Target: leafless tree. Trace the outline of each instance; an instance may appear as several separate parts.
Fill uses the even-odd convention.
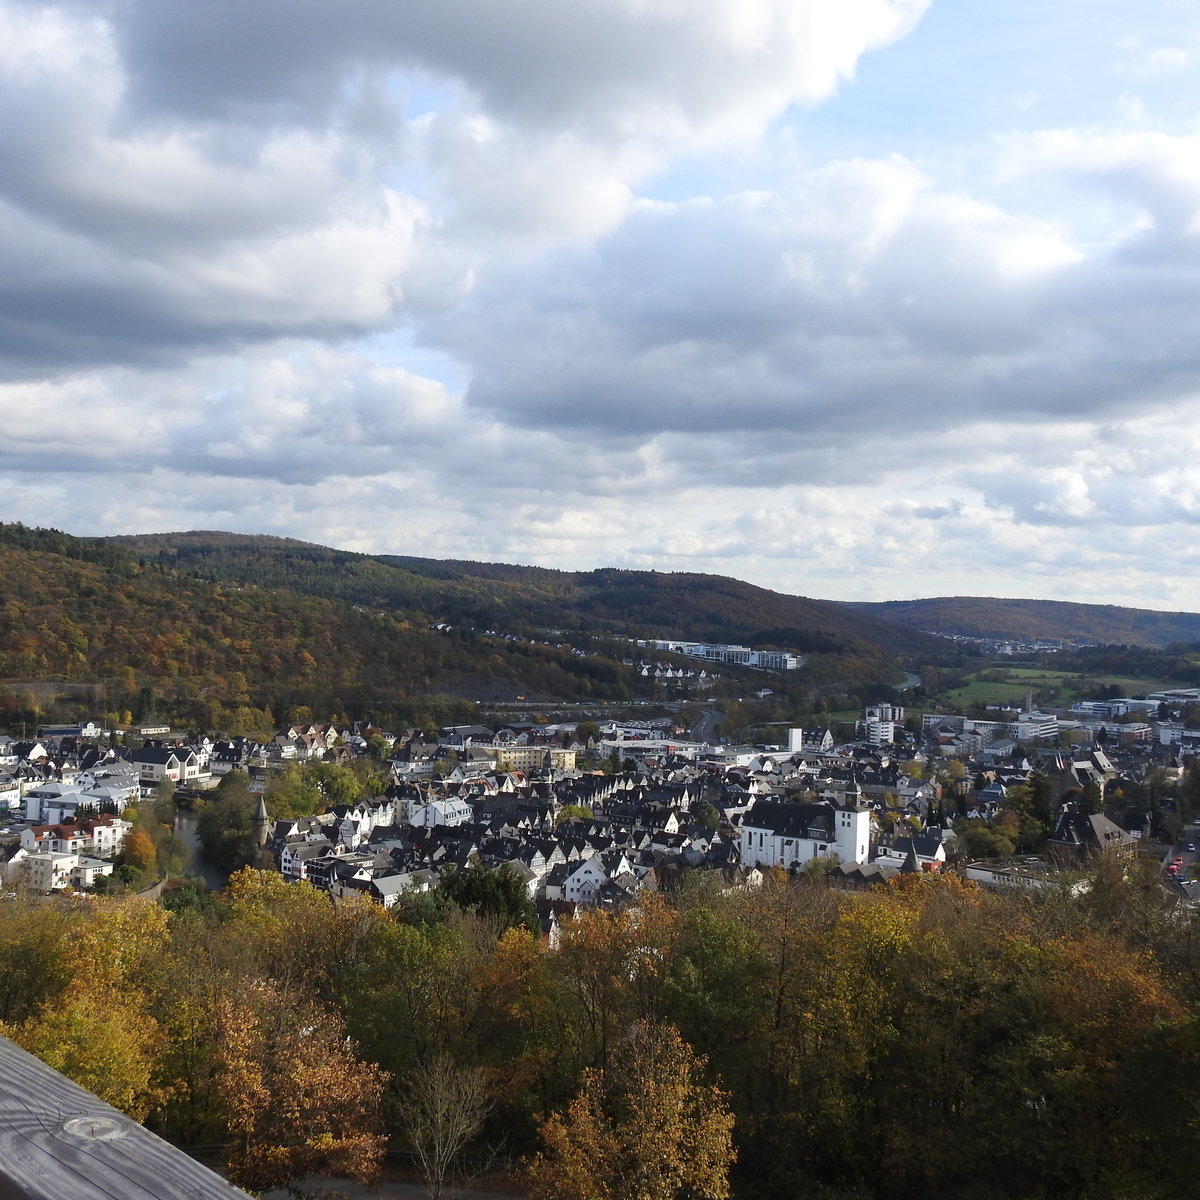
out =
[[[399,1108],[402,1123],[432,1200],[440,1200],[457,1173],[462,1178],[462,1152],[478,1134],[492,1105],[486,1073],[480,1069],[462,1066],[446,1054],[438,1054],[412,1071],[403,1086]]]

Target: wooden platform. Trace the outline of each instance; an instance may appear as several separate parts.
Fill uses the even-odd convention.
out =
[[[43,1063],[7,1039],[0,1037],[0,1200],[249,1200],[244,1192]]]

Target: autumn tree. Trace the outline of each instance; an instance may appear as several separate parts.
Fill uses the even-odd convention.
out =
[[[732,1140],[733,1120],[724,1091],[702,1081],[706,1059],[695,1055],[673,1027],[639,1022],[630,1030],[611,1068],[585,1072],[583,1088],[563,1113],[554,1113],[541,1127],[542,1150],[527,1164],[527,1179],[529,1200],[673,1200],[687,1196],[696,1200],[724,1200],[729,1194],[728,1174],[735,1157]]]
[[[170,1093],[160,1085],[157,1069],[164,1038],[161,1028],[150,1018],[139,998],[102,983],[84,979],[17,1027],[0,1026],[0,1030],[50,1066],[140,1122]]]
[[[61,991],[71,979],[74,950],[84,915],[57,904],[50,904],[19,894],[0,904],[0,1022],[20,1022]]]
[[[660,1013],[663,986],[678,925],[678,913],[655,894],[647,894],[635,906],[618,913],[593,907],[579,910],[562,932],[555,962],[571,1004],[586,1062],[607,1068],[610,1043],[634,1020],[654,1020]]]
[[[237,997],[221,996],[216,1005],[217,1080],[231,1138],[226,1165],[229,1178],[243,1186],[264,1191],[316,1172],[369,1181],[376,1176],[387,1143],[382,1131],[381,1106],[386,1077],[379,1068],[356,1057],[339,1015],[274,985],[259,980],[241,990]]]
[[[44,995],[41,1004],[20,1022],[1,1030],[45,1062],[141,1122],[172,1090],[162,1071],[160,1058],[166,1035],[151,1011],[151,998],[159,982],[159,953],[172,918],[153,903],[132,896],[116,900],[97,900],[75,918],[68,942],[58,947],[56,968],[61,992]],[[37,913],[34,927],[48,934],[60,925],[60,919]]]
[[[137,826],[130,830],[123,843],[121,856],[123,863],[144,874],[153,873],[157,860],[157,851],[152,839],[143,827]]]
[[[555,980],[547,965],[548,954],[536,934],[520,926],[504,930],[493,949],[473,975],[477,1006],[470,1024],[474,1059],[488,1066],[495,1084],[494,1091],[504,1108],[507,1128],[532,1130],[528,1115],[535,1111],[545,1113],[577,1085],[575,1053],[567,1025],[568,1019]]]
[[[340,993],[341,981],[356,969],[373,930],[387,919],[382,908],[360,893],[345,897],[335,905],[328,894],[303,880],[291,884],[277,873],[246,868],[232,875],[226,893],[229,908],[218,938],[241,971],[252,969],[285,986],[303,987],[323,1001],[333,1003]]]

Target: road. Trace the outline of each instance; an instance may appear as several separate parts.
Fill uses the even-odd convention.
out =
[[[904,671],[905,681],[895,687],[895,691],[901,691],[910,690],[920,685],[921,681],[920,675],[915,673]]]
[[[715,728],[722,718],[723,714],[715,709],[706,708],[702,710],[699,718],[690,730],[691,739],[698,742],[712,742],[715,737]]]

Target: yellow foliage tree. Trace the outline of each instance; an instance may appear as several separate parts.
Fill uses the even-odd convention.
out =
[[[230,910],[224,940],[237,944],[274,980],[286,986],[303,984],[325,1003],[336,999],[338,978],[354,968],[372,931],[387,920],[385,912],[365,896],[344,897],[335,907],[329,895],[305,881],[290,883],[277,873],[246,868],[232,875],[226,892]]]
[[[160,969],[162,949],[169,935],[171,914],[156,903],[134,896],[97,900],[90,906],[88,920],[83,923],[74,946],[73,965],[77,980],[83,982],[90,978],[98,978],[120,989],[143,990]]]
[[[18,1026],[1,1030],[41,1060],[140,1122],[167,1097],[170,1089],[159,1085],[155,1078],[164,1040],[161,1030],[134,995],[118,992],[100,980],[89,986],[78,983]]]
[[[564,1112],[552,1115],[540,1128],[543,1149],[527,1166],[529,1200],[675,1200],[684,1196],[698,1200],[724,1200],[729,1194],[728,1171],[735,1157],[732,1141],[733,1118],[724,1092],[701,1081],[706,1059],[696,1056],[673,1027],[639,1022],[632,1028],[615,1058],[622,1066],[585,1072],[584,1087]]]

